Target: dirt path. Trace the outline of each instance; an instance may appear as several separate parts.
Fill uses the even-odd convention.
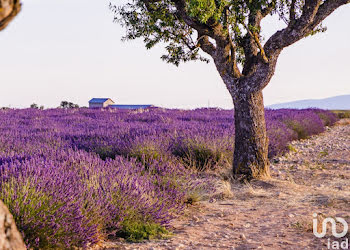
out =
[[[109,249],[294,249],[327,249],[328,236],[323,239],[316,238],[312,232],[312,221],[314,213],[318,213],[320,218],[335,216],[342,217],[350,224],[350,122],[343,120],[340,124],[315,137],[305,140],[293,142],[291,152],[273,161],[271,168],[272,179],[261,181],[254,181],[249,184],[231,184],[231,190],[233,197],[229,199],[203,202],[191,208],[186,215],[172,224],[174,235],[171,239],[132,244],[124,243],[106,243],[105,247]]]

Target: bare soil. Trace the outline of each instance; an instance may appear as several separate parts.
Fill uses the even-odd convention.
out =
[[[345,239],[335,239],[328,234],[325,238],[319,239],[314,236],[312,230],[312,224],[313,214],[317,212],[320,223],[324,217],[343,217],[350,225],[350,120],[343,119],[333,128],[327,128],[326,132],[306,140],[292,142],[290,152],[273,160],[271,164],[271,178],[264,180],[257,180],[245,184],[229,181],[221,181],[221,194],[217,194],[211,198],[188,208],[185,215],[172,222],[171,227],[174,236],[167,239],[150,241],[139,243],[130,243],[115,241],[106,242],[100,245],[99,249],[294,249],[327,249],[328,239],[340,241]],[[350,238],[349,233],[346,237]]]

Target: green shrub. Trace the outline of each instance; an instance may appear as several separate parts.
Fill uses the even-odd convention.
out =
[[[293,120],[290,120],[285,122],[287,126],[296,132],[298,136],[298,139],[304,139],[308,138],[308,136],[307,132],[303,126],[297,121]]]
[[[170,234],[167,229],[166,229],[158,224],[151,222],[144,222],[140,220],[137,220],[132,219],[128,220],[124,220],[122,224],[122,228],[121,230],[117,232],[117,236],[120,237],[125,238],[127,241],[132,242],[139,242],[145,240],[149,240],[157,238],[163,238]]]
[[[335,110],[331,111],[333,112],[337,115],[339,119],[350,118],[350,110]]]
[[[111,146],[100,146],[95,148],[94,151],[102,160],[106,160],[108,158],[114,159],[117,153]]]
[[[200,196],[199,192],[194,192],[196,191],[189,193],[188,192],[185,202],[185,204],[192,205],[198,203],[201,199],[201,194]]]
[[[214,145],[210,145],[210,146],[206,143],[197,142],[193,140],[184,140],[174,146],[172,150],[173,155],[181,159],[182,163],[189,168],[193,167],[198,170],[202,171],[206,169],[214,169],[220,164],[224,164],[229,162],[229,157],[226,151],[221,150]]]
[[[146,168],[153,162],[157,160],[158,161],[162,158],[162,154],[161,154],[159,149],[152,145],[145,145],[143,146],[137,146],[131,150],[128,155],[129,157],[136,158],[136,160],[142,163]]]
[[[318,115],[322,121],[323,121],[325,126],[329,126],[333,125],[330,123],[332,123],[329,116],[327,114],[323,113],[319,112],[321,113],[318,113]]]

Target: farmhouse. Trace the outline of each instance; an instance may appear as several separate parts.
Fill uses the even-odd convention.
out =
[[[114,104],[114,101],[109,98],[92,98],[89,102],[89,108],[104,108]]]
[[[125,109],[144,109],[152,107],[152,105],[111,105],[108,107],[112,108]]]
[[[149,108],[154,106],[149,104],[145,105],[116,105],[113,100],[112,100],[109,98],[94,98],[89,101],[89,108],[108,108],[127,109],[144,109]]]

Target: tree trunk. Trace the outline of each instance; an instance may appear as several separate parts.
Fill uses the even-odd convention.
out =
[[[241,177],[245,179],[258,178],[265,176],[269,176],[268,144],[268,140],[266,131],[265,116],[262,91],[252,93],[248,90],[244,91],[241,90],[233,96],[234,104],[235,130],[235,139],[234,158],[233,169],[235,177]]]
[[[19,12],[21,8],[21,5],[19,0],[0,0],[0,31],[6,28],[7,26],[12,20]]]
[[[8,209],[1,200],[0,203],[0,249],[3,250],[23,250],[27,249],[22,239],[22,237],[15,224],[14,218],[13,217],[10,213]]]

